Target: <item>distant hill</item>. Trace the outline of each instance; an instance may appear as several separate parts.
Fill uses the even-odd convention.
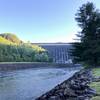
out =
[[[22,41],[15,35],[11,33],[3,33],[1,34],[0,35],[0,36],[11,42],[18,44],[22,43]]]
[[[33,49],[34,50],[38,52],[44,52],[45,50],[45,49],[35,44],[27,43],[25,43],[21,40],[14,34],[10,33],[4,33],[0,34],[0,43],[10,45],[18,45],[16,46],[21,45],[27,45],[28,47],[32,47]]]
[[[22,42],[16,35],[9,33],[2,33],[4,34],[0,34],[0,62],[48,62],[49,60],[48,54],[47,53],[45,49],[40,46],[36,45],[37,44],[26,43]]]
[[[11,45],[9,44],[14,45],[16,45],[14,43],[6,39],[1,36],[0,37],[0,43],[5,44]]]

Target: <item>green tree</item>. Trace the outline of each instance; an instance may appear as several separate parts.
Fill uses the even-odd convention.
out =
[[[25,43],[21,42],[22,41],[18,38],[17,37],[16,35],[9,33],[3,33],[5,34],[0,34],[0,62],[35,62],[33,61],[37,62],[35,61],[42,62],[47,62],[48,60],[48,56],[46,52],[46,50],[41,47],[40,46],[29,43]]]
[[[81,28],[81,32],[78,34],[76,35],[80,38],[80,42],[76,43],[74,43],[73,47],[74,47],[72,51],[72,54],[74,58],[74,61],[79,62],[83,62],[89,65],[95,66],[100,65],[100,14],[99,10],[98,10],[94,7],[93,3],[89,2],[86,2],[88,3],[82,5],[82,7],[80,7],[76,15],[76,18],[75,18],[78,23],[79,27]]]

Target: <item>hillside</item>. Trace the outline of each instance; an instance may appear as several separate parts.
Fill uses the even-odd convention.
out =
[[[15,35],[11,33],[3,33],[1,34],[0,35],[0,36],[14,43],[19,44],[23,42]]]
[[[37,45],[33,44],[33,45],[29,43],[25,43],[20,40],[17,36],[9,33],[10,34],[6,33],[3,33],[5,34],[0,34],[0,62],[45,62],[49,61],[49,59],[45,49]]]
[[[1,36],[0,37],[0,43],[5,44],[11,45],[9,44],[14,45],[14,43],[6,39]]]
[[[3,33],[1,34],[0,35],[0,43],[10,45],[26,45],[31,46],[34,50],[39,52],[44,51],[45,51],[45,49],[35,44],[24,43],[23,41],[18,38],[15,34],[9,33]]]

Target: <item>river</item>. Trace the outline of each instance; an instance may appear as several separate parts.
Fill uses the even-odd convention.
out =
[[[33,68],[29,69],[20,70],[6,71],[1,71],[0,74],[0,100],[33,100],[37,97],[41,95],[51,89],[59,83],[60,83],[72,76],[75,72],[76,72],[81,68]]]

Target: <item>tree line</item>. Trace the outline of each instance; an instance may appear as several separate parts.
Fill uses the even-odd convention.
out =
[[[48,54],[46,50],[41,47],[40,47],[37,45],[33,45],[29,43],[25,43],[18,38],[18,37],[13,34],[9,33],[2,33],[4,34],[0,34],[0,62],[48,62],[49,60]]]
[[[71,52],[74,59],[73,59],[75,63],[79,62],[88,66],[100,66],[100,12],[98,8],[97,10],[92,2],[86,2],[88,3],[84,4],[79,8],[75,18],[78,23],[78,25],[81,29],[81,30],[77,35],[77,36],[79,40],[80,41],[73,44],[73,48]]]

